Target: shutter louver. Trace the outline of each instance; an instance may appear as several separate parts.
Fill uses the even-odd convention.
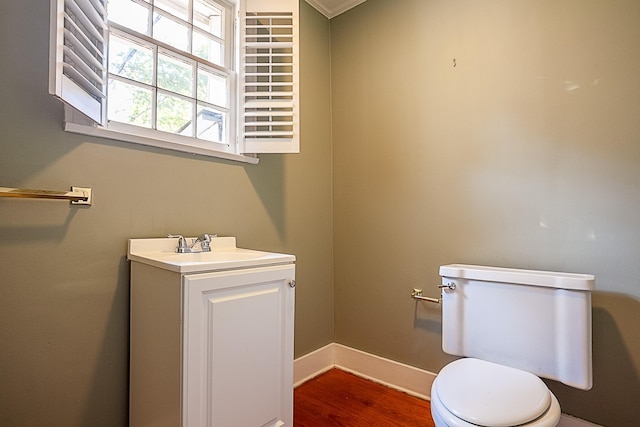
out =
[[[107,32],[105,0],[52,0],[51,5],[52,21],[51,25],[50,76],[49,91],[97,123],[104,124],[106,117],[105,107],[106,103],[106,42]]]
[[[241,150],[246,153],[299,153],[298,25],[298,0],[245,0],[240,16],[241,40],[240,89],[240,135],[242,139]]]

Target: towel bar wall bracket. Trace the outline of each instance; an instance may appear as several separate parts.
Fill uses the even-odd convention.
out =
[[[61,191],[43,190],[19,188],[0,187],[0,197],[27,198],[62,200],[70,201],[71,205],[86,205],[90,206],[92,203],[92,189],[87,187],[71,187],[71,191]]]

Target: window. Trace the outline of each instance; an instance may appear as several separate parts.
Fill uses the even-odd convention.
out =
[[[50,92],[65,101],[65,130],[177,150],[256,163],[255,153],[299,152],[298,52],[297,33],[298,0],[238,0],[238,4],[221,0],[52,0],[52,23]]]

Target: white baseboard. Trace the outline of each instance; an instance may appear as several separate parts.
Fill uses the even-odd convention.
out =
[[[294,388],[305,382],[335,367],[334,349],[335,343],[331,343],[325,346],[294,360]]]
[[[437,374],[407,365],[338,344],[335,344],[335,365],[339,368],[357,375],[429,401],[431,385]]]
[[[299,385],[333,368],[337,368],[426,400],[430,400],[430,388],[437,374],[374,355],[336,343],[332,343],[294,360],[294,388]],[[602,427],[595,424],[570,416],[563,414],[557,427]]]
[[[294,361],[294,386],[297,386],[318,375],[332,368],[337,368],[418,397],[428,400],[431,386],[436,374],[348,347],[336,343],[332,343],[299,358]]]

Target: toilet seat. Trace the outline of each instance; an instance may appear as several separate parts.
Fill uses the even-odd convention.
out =
[[[465,358],[451,363],[443,368],[434,381],[432,388],[432,411],[437,425],[461,427],[482,426],[502,427],[511,426],[544,427],[557,425],[560,417],[560,407],[556,399],[539,377],[528,372],[473,358]]]

